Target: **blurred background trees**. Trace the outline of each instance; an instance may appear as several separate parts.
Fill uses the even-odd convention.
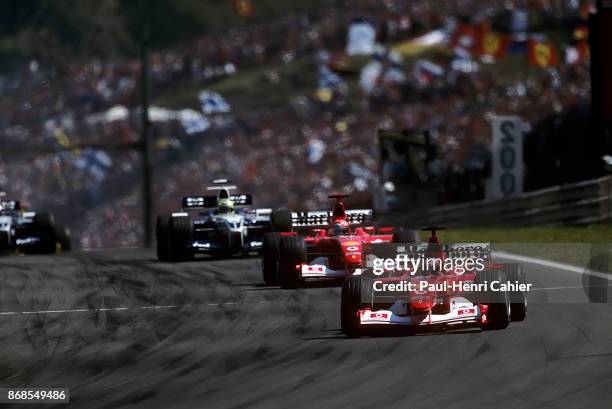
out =
[[[64,61],[68,58],[98,57],[104,59],[124,56],[137,57],[143,6],[148,10],[151,26],[151,44],[154,49],[162,48],[203,35],[225,31],[230,27],[238,27],[284,16],[289,13],[316,9],[321,6],[333,6],[338,0],[313,0],[306,2],[294,1],[259,0],[251,15],[242,15],[236,10],[237,2],[233,8],[228,6],[228,0],[127,0],[123,1],[115,0],[83,1],[77,0],[5,0],[0,3],[0,51],[3,62],[0,69],[6,70],[13,66],[15,59],[33,56],[43,61]]]

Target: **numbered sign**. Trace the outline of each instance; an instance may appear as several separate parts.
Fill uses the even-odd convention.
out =
[[[523,158],[523,139],[522,122],[519,117],[503,116],[494,116],[492,120],[492,142],[491,146],[492,162],[491,177],[487,185],[487,199],[492,200],[510,197],[514,196],[523,192],[524,167]]]

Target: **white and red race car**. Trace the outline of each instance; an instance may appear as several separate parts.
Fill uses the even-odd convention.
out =
[[[375,227],[368,224],[372,219],[373,213],[372,209],[346,210],[342,200],[348,195],[336,194],[328,197],[337,200],[332,211],[293,212],[286,210],[274,211],[271,216],[272,226],[275,231],[264,235],[263,254],[263,279],[268,284],[279,283],[282,288],[293,288],[301,286],[308,281],[327,280],[340,280],[352,275],[361,267],[363,247],[373,243],[411,242],[416,244],[420,239],[418,231],[389,227]]]
[[[514,263],[500,264],[490,264],[490,245],[486,243],[465,243],[441,245],[436,234],[439,227],[424,228],[432,234],[427,244],[413,245],[383,245],[364,256],[364,267],[361,274],[350,277],[343,284],[341,302],[341,324],[343,332],[350,337],[357,337],[369,334],[383,328],[423,329],[428,328],[445,329],[469,326],[479,327],[484,330],[505,329],[511,321],[521,321],[526,318],[527,306],[526,292],[529,288],[522,265]],[[406,263],[407,268],[399,270],[392,266],[381,275],[373,274],[372,265],[376,264],[376,260],[396,260],[402,255],[416,263]],[[453,257],[464,259],[473,257],[482,260],[478,269],[474,263],[468,268],[451,267]],[[425,260],[442,260],[433,269],[425,268]],[[449,269],[441,267],[451,260]]]

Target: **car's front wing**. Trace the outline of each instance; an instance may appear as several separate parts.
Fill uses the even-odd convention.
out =
[[[328,266],[328,259],[325,257],[319,257],[306,264],[302,264],[300,267],[301,278],[306,279],[318,280],[333,279],[342,279],[349,275],[354,274],[361,269],[348,265],[344,268],[338,269],[333,269]]]
[[[227,250],[230,248],[228,246],[217,241],[213,240],[194,240],[189,243],[189,248],[194,251],[203,253],[221,251]],[[244,245],[240,248],[235,251],[248,252],[260,251],[263,247],[263,242],[260,240],[253,240],[251,241],[245,241]]]
[[[436,314],[430,313],[411,315],[398,315],[394,312],[390,310],[381,310],[373,311],[370,309],[364,309],[359,311],[361,325],[389,325],[412,326],[419,327],[431,325],[448,325],[475,324],[481,321],[481,311],[477,305],[467,306],[453,310],[445,314]]]

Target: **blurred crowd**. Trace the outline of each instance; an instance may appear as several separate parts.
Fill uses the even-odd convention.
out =
[[[591,2],[568,0],[511,1],[484,0],[408,1],[351,1],[351,7],[324,9],[230,30],[220,35],[211,35],[151,55],[151,75],[153,101],[176,90],[194,88],[203,90],[230,77],[262,67],[267,67],[261,86],[274,90],[274,84],[285,81],[308,90],[291,96],[283,106],[240,109],[240,102],[211,92],[173,109],[157,107],[151,114],[156,213],[174,210],[184,194],[202,193],[208,182],[217,177],[230,177],[241,189],[254,194],[257,206],[308,208],[326,206],[329,191],[369,191],[379,185],[381,165],[377,129],[427,129],[436,138],[437,161],[424,170],[444,187],[441,202],[469,200],[481,194],[478,183],[465,186],[466,174],[486,167],[491,114],[510,114],[522,117],[527,134],[543,118],[589,102],[588,63],[561,63],[539,69],[511,66],[509,70],[524,69],[524,75],[500,75],[493,62],[455,55],[450,44],[459,21],[476,24],[496,20],[514,10],[525,10],[562,26],[569,16],[578,17]],[[136,61],[89,61],[52,67],[34,58],[18,70],[0,76],[0,186],[35,207],[51,209],[69,225],[83,248],[140,245],[143,235],[140,156],[133,148],[139,137],[140,64]],[[347,52],[351,26],[364,22],[374,27],[375,48],[364,57]],[[418,60],[391,47],[418,38],[418,47],[429,47]],[[311,73],[297,80],[283,68],[303,59]]]

